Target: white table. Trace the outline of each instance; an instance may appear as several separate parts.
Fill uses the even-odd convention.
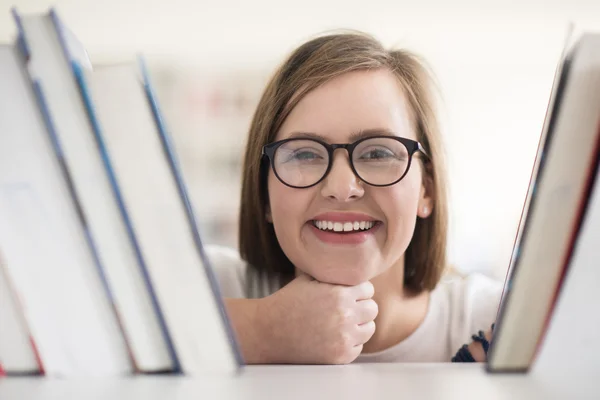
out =
[[[561,372],[555,376],[545,373],[494,375],[486,373],[481,364],[354,364],[345,366],[247,366],[236,376],[208,376],[200,378],[190,378],[166,376],[143,376],[126,379],[86,379],[58,380],[46,378],[0,378],[0,400],[51,399],[119,400],[131,399],[156,400],[196,399],[359,399],[477,399],[481,400],[510,399],[600,399],[600,376],[582,375],[570,376]]]

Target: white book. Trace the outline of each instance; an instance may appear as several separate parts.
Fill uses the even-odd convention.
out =
[[[132,371],[122,335],[106,292],[77,207],[64,174],[61,159],[57,156],[53,132],[48,130],[45,122],[49,117],[47,110],[41,107],[44,88],[39,81],[30,82],[26,73],[24,56],[28,53],[21,36],[19,50],[8,47],[2,47],[2,72],[0,78],[0,203],[0,241],[8,272],[19,296],[46,374],[57,377],[123,375]]]
[[[184,374],[194,376],[212,372],[235,372],[242,363],[212,271],[204,254],[193,214],[172,148],[145,75],[136,65],[126,64],[114,66],[97,67],[92,71],[83,71],[84,79],[112,166],[155,288],[159,302],[163,310]]]
[[[27,323],[24,317],[16,291],[13,288],[6,269],[6,265],[0,251],[0,363],[7,374],[36,374],[42,371],[38,363],[33,339],[30,335]],[[0,54],[0,71],[2,68],[2,62],[4,59]],[[0,46],[0,53],[5,49]]]
[[[595,176],[600,149],[600,34],[585,33],[568,50],[562,64],[545,126],[548,131],[543,138],[534,178],[530,184],[527,206],[522,218],[519,237],[515,244],[511,264],[488,358],[487,370],[491,372],[527,372],[533,364],[540,348],[566,273],[571,268],[570,261],[583,221],[584,212]]]
[[[560,290],[554,312],[550,321],[533,370],[538,375],[546,378],[563,380],[568,378],[585,376],[593,380],[600,376],[600,343],[597,338],[600,327],[600,313],[598,309],[600,302],[600,293],[598,286],[600,279],[599,257],[600,253],[600,170],[596,164],[595,184],[585,211],[585,215],[562,286]]]
[[[104,167],[105,160],[99,151],[93,124],[86,110],[80,87],[76,78],[81,69],[92,69],[84,47],[60,20],[56,12],[52,10],[46,14],[26,14],[19,17],[29,53],[28,69],[32,80],[37,81],[44,91],[44,100],[66,168],[66,173],[71,182],[84,219],[91,243],[97,253],[99,274],[105,279],[106,291],[111,300],[130,351],[136,371],[149,372],[176,370],[176,360],[159,310],[152,294],[152,288],[145,274],[144,261],[139,253],[136,240],[127,223],[127,214],[120,206],[120,197]]]

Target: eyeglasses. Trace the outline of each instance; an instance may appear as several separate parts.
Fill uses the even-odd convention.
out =
[[[338,149],[344,149],[348,152],[351,168],[355,175],[367,184],[380,187],[393,185],[403,179],[409,170],[413,156],[418,151],[429,158],[419,142],[410,139],[394,136],[369,136],[348,144],[329,144],[321,140],[309,138],[292,138],[274,142],[263,146],[262,155],[267,157],[276,176],[283,184],[293,188],[306,188],[316,185],[324,179],[332,168],[334,151]]]

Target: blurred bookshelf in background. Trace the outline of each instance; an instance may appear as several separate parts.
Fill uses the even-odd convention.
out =
[[[268,72],[241,71],[208,72],[192,67],[185,67],[172,63],[152,63],[150,67],[155,88],[178,155],[203,237],[204,243],[224,245],[237,248],[239,210],[241,191],[241,168],[248,131],[253,113],[268,78]]]

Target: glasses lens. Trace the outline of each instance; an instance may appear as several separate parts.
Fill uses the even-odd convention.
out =
[[[410,157],[407,149],[405,145],[399,141],[392,138],[371,138],[360,143],[355,149],[353,155],[353,162],[355,170],[361,179],[370,184],[375,185],[386,185],[397,181],[405,174],[408,168]]]
[[[277,148],[274,158],[274,169],[279,178],[287,184],[292,186],[301,187],[305,187],[313,185],[321,179],[327,171],[328,163],[328,152],[324,146],[313,140],[300,139],[286,142]]]

